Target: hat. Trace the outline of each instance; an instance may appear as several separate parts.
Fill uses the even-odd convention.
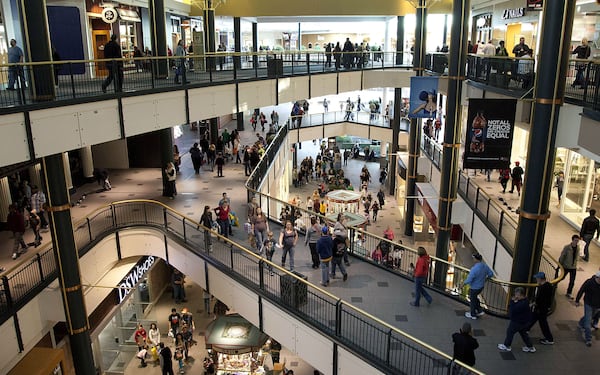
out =
[[[537,279],[546,279],[546,276],[544,272],[539,272],[537,273],[533,276],[533,277]]]
[[[482,260],[482,255],[479,253],[475,253],[471,256],[474,256],[472,257],[480,261]]]
[[[461,330],[462,333],[470,333],[471,331],[471,324],[467,322],[465,322],[462,327]]]
[[[598,278],[600,278],[600,271],[596,272],[594,276]]]
[[[322,227],[322,233],[325,234],[329,234],[329,230],[328,225],[327,227],[326,225]]]

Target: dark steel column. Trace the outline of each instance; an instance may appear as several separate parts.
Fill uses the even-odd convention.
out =
[[[44,181],[47,188],[47,199],[50,227],[55,257],[58,268],[67,326],[70,336],[72,356],[76,374],[96,374],[90,338],[88,318],[81,283],[79,264],[79,260],[73,233],[70,208],[71,208],[65,180],[65,173],[62,154],[57,154],[43,158]]]
[[[163,196],[165,196],[167,183],[168,180],[165,172],[166,164],[173,161],[173,133],[170,127],[165,129],[159,130],[160,134],[160,142],[161,168],[161,172],[163,183]]]
[[[400,65],[403,64],[404,53],[403,48],[404,50],[404,16],[397,16],[397,22],[396,55],[396,65]]]
[[[410,198],[405,199],[406,208],[405,213],[405,235],[409,236],[413,236],[413,227],[416,199],[416,185],[418,165],[418,160],[420,152],[419,144],[420,138],[420,129],[418,119],[412,118],[410,122],[408,149],[409,156],[407,169],[406,190],[406,196]],[[416,10],[416,20],[415,39],[413,63],[413,69],[418,77],[423,75],[423,63],[425,59],[426,18],[427,12],[425,5],[425,0],[419,0],[419,4]]]
[[[208,7],[204,9],[204,24],[205,40],[206,52],[213,53],[216,51],[215,30],[215,19],[214,21],[215,13],[214,8],[212,0],[206,0],[205,3]],[[213,54],[207,60],[207,68],[211,71],[216,70],[216,60]]]
[[[150,17],[150,25],[151,45],[153,56],[166,57],[167,55],[167,44],[164,0],[148,0],[148,6]],[[153,72],[156,78],[164,79],[168,78],[168,63],[166,59],[162,59],[160,60],[155,60],[153,66]]]
[[[47,25],[46,2],[38,0],[20,0],[19,7],[21,23],[25,40],[24,51],[25,56],[24,61],[37,62],[41,62],[50,61],[52,55],[51,51],[49,33]],[[54,99],[54,74],[52,65],[37,65],[29,67],[22,67],[19,74],[21,82],[20,83],[21,90],[25,90],[25,79],[31,88],[31,92],[35,101],[46,101]]]
[[[396,185],[396,178],[398,159],[397,161],[398,141],[400,131],[401,109],[401,103],[402,97],[401,92],[401,88],[395,88],[394,95],[393,120],[391,121],[392,131],[392,141],[391,150],[388,150],[389,160],[389,169],[388,173],[389,185],[389,194],[395,197]]]
[[[452,226],[451,222],[452,204],[456,199],[458,182],[457,176],[458,172],[459,154],[461,142],[461,101],[462,87],[465,77],[465,68],[467,52],[467,31],[470,8],[470,0],[453,1],[452,14],[452,19],[463,22],[452,22],[448,74],[448,93],[446,109],[447,113],[444,135],[439,203],[438,212],[438,236],[436,244],[436,257],[444,260],[448,260],[448,248]],[[439,265],[435,269],[434,283],[441,288],[445,285],[446,268]]]
[[[575,0],[556,0],[545,2],[543,22],[539,35],[542,37],[538,56],[536,60],[538,64],[534,89],[535,106],[530,133],[522,199],[512,267],[511,281],[520,282],[531,282],[533,276],[538,270],[542,253],[547,219],[550,217],[549,204],[553,179],[553,167],[556,154],[555,141],[560,107],[563,103],[565,80],[570,52],[570,44],[575,7]]]
[[[241,55],[240,57],[241,50],[242,38],[241,25],[241,21],[240,17],[234,17],[233,22],[234,20],[234,48],[235,54],[233,58],[234,64],[234,69],[241,69]]]
[[[257,53],[259,49],[258,40],[258,26],[257,22],[253,22],[252,25],[252,41],[253,51],[252,51],[254,54],[252,58],[253,62],[253,67],[255,70],[258,69],[258,57]]]

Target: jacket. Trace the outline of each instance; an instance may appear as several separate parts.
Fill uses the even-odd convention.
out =
[[[584,303],[594,308],[600,308],[600,284],[596,281],[594,275],[590,279],[586,280],[580,288],[576,296],[575,300],[578,304],[583,294],[585,294],[584,299]]]
[[[7,225],[10,231],[14,233],[24,233],[25,231],[25,223],[23,214],[16,210],[9,212],[7,219]]]
[[[486,264],[481,262],[477,262],[471,269],[466,280],[465,280],[463,284],[470,285],[471,289],[480,290],[478,289],[483,289],[486,279],[494,276],[493,271]]]
[[[545,282],[538,286],[535,297],[535,311],[544,314],[548,313],[552,305],[554,288],[549,282]]]
[[[327,260],[331,258],[332,257],[333,247],[333,241],[332,237],[327,235],[328,236],[323,236],[319,238],[316,245],[317,251],[321,260]]]
[[[531,312],[528,299],[524,298],[515,302],[514,300],[511,300],[509,307],[509,313],[510,321],[519,324],[528,324],[531,320]]]
[[[305,244],[313,243],[317,243],[317,242],[321,236],[322,230],[321,226],[319,224],[315,223],[316,224],[312,226],[307,229],[305,237]]]
[[[570,244],[564,247],[559,258],[559,263],[566,269],[577,269],[578,253],[578,247],[573,248]]]
[[[598,236],[600,233],[600,221],[594,216],[588,216],[588,217],[584,219],[581,228],[580,232],[580,236],[591,235],[593,236],[595,234]]]
[[[414,277],[427,277],[429,269],[429,266],[430,258],[428,255],[424,255],[419,257],[417,261],[415,266]]]
[[[470,335],[460,332],[452,334],[452,338],[454,343],[454,358],[470,366],[475,365],[475,357],[474,350],[479,347],[478,341]]]

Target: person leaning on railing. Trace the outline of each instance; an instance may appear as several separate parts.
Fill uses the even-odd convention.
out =
[[[588,59],[591,54],[591,49],[588,43],[587,38],[583,38],[580,45],[575,48],[571,53],[577,55],[576,58],[581,60]],[[579,85],[583,88],[586,86],[586,82],[584,74],[587,64],[583,62],[577,62],[575,66],[576,72],[576,77],[571,86],[574,87]]]
[[[478,253],[474,253],[472,256],[475,263],[471,269],[467,278],[464,282],[465,285],[470,285],[469,293],[470,303],[470,311],[465,313],[465,317],[471,319],[475,320],[485,314],[480,304],[478,295],[483,291],[486,279],[494,276],[493,271],[483,261],[482,255]]]

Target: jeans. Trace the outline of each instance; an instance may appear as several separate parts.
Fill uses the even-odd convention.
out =
[[[567,294],[571,294],[573,289],[577,271],[577,269],[569,269],[565,268],[565,272],[569,274],[569,283],[567,289]]]
[[[584,316],[580,319],[578,324],[579,328],[584,330],[585,339],[586,343],[592,341],[592,336],[591,327],[592,319],[595,313],[600,309],[592,307],[591,305],[584,303]]]
[[[529,330],[531,329],[536,322],[539,322],[540,328],[542,332],[544,339],[548,340],[549,341],[554,341],[553,336],[550,330],[547,319],[547,312],[541,312],[536,310],[533,314],[533,319],[530,325]]]
[[[307,244],[309,245],[310,253],[311,253],[312,265],[315,269],[316,268],[319,266],[320,260],[317,250],[316,245],[316,243],[312,243]]]
[[[10,66],[8,72],[9,80],[7,88],[14,89],[15,87],[15,83],[18,83],[18,78],[21,78],[22,83],[24,81],[23,72],[23,68],[20,66]]]
[[[416,277],[414,278],[415,284],[415,300],[414,305],[419,307],[421,295],[423,296],[428,303],[432,303],[432,298],[427,292],[423,286],[423,285],[426,281],[426,277]]]
[[[111,84],[114,79],[115,81],[115,91],[118,92],[122,91],[122,86],[124,77],[123,72],[123,67],[118,63],[115,67],[111,62],[107,66],[108,73],[109,73],[107,77],[104,81],[102,85],[104,91]]]
[[[220,234],[227,238],[229,237],[229,220],[218,220],[218,223],[221,229],[221,233]]]
[[[289,257],[290,263],[289,261],[290,267],[290,271],[294,271],[294,260],[295,246],[287,247],[284,246],[281,260],[282,262],[282,267],[285,266],[286,258],[289,252]]]
[[[16,253],[19,249],[20,245],[22,249],[26,249],[28,245],[24,242],[23,237],[24,233],[22,232],[13,232],[14,236],[13,252]]]
[[[470,307],[470,312],[472,316],[476,316],[476,314],[483,311],[481,308],[480,303],[478,296],[481,292],[482,292],[483,288],[479,289],[473,289],[472,287],[469,291]]]
[[[324,262],[326,261],[321,260],[320,263],[322,280],[321,283],[325,285],[329,283],[329,265],[330,261]]]
[[[339,266],[340,272],[343,274],[341,275],[346,275],[346,272],[343,260],[343,257],[333,257],[332,260],[332,269],[331,273],[335,278],[336,266]]]
[[[181,302],[185,298],[183,290],[183,287],[179,284],[174,284],[173,286],[174,294],[174,298],[176,302],[177,303]]]
[[[512,342],[515,334],[518,332],[527,347],[533,347],[532,343],[527,331],[529,328],[529,324],[525,323],[525,324],[514,322],[511,321],[507,329],[506,336],[504,343],[505,347],[511,347]]]
[[[587,261],[589,260],[589,247],[594,235],[593,234],[585,234],[583,235],[583,239],[585,243],[584,251],[584,255],[583,259]]]

